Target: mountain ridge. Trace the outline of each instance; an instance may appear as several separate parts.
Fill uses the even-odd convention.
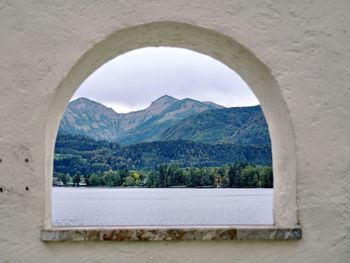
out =
[[[137,143],[157,141],[186,140],[208,143],[269,144],[270,142],[267,125],[260,106],[227,108],[209,101],[202,102],[189,98],[181,99],[177,99],[168,95],[164,95],[153,101],[149,106],[142,110],[128,113],[118,113],[102,104],[86,98],[80,98],[69,103],[61,122],[59,130],[59,134],[70,134],[87,136],[97,140],[106,140],[116,142],[122,145],[129,145]]]
[[[187,98],[180,100],[168,95],[164,95],[155,100],[146,108],[141,110],[128,113],[118,113],[98,102],[82,97],[70,102],[63,116],[59,129],[59,133],[64,133],[88,136],[98,140],[107,140],[119,142],[127,144],[145,141],[151,141],[155,138],[155,134],[161,132],[176,122],[192,114],[215,108],[220,106],[208,105],[198,101]],[[144,134],[140,136],[140,129],[146,129]],[[172,106],[175,106],[177,112],[169,110]],[[190,104],[197,104],[192,107],[187,106]],[[145,127],[145,123],[148,123],[148,127]]]
[[[262,112],[260,106],[251,106],[247,107],[236,107],[210,110],[185,118],[163,132],[160,136],[163,140],[178,140],[180,139],[213,144],[218,143],[257,144],[270,144],[270,140],[268,131],[268,127]]]

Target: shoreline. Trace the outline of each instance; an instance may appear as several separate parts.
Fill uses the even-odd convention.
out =
[[[124,187],[118,186],[114,187],[102,186],[81,186],[77,187],[73,186],[52,186],[52,188],[68,188],[77,189],[81,188],[86,189],[274,189],[272,188],[268,188],[266,187],[262,188],[258,188],[250,187],[252,188],[245,187],[241,188],[227,187],[180,187],[182,186],[178,187]]]

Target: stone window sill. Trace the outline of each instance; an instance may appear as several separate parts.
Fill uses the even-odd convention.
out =
[[[181,226],[171,227],[173,226],[151,227],[78,227],[56,228],[42,230],[41,235],[41,240],[45,242],[80,241],[161,241],[194,240],[300,240],[302,237],[302,231],[300,226],[292,227],[262,226]]]

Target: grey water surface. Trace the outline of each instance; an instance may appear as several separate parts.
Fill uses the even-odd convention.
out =
[[[273,224],[272,210],[273,206],[273,200],[272,189],[230,189],[226,188],[218,189],[168,188],[82,188],[60,188],[54,187],[52,193],[52,222],[54,226],[140,226],[170,225],[174,226],[183,225],[247,225],[251,224],[258,225]]]

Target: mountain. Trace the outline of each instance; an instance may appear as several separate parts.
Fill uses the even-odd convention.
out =
[[[187,98],[181,100],[165,95],[152,102],[150,106],[143,110],[123,114],[117,113],[112,109],[108,108],[101,104],[85,98],[80,98],[70,102],[64,115],[59,130],[59,134],[70,134],[87,136],[97,140],[106,140],[116,142],[122,145],[129,145],[143,142],[162,141],[185,140],[214,144],[221,143],[249,144],[254,145],[270,144],[268,129],[265,119],[260,106],[227,108],[211,102],[202,102]]]
[[[179,121],[193,115],[207,110],[221,108],[222,106],[212,103],[205,103],[190,99],[185,99],[179,100],[170,96],[165,95],[152,102],[150,106],[143,110],[123,114],[119,114],[101,104],[85,98],[80,98],[69,103],[62,120],[59,130],[59,134],[70,134],[88,136],[97,140],[105,140],[114,141],[125,145],[130,144],[148,141],[160,140],[159,135]]]
[[[218,143],[253,144],[252,145],[270,144],[268,129],[264,116],[259,105],[252,107],[246,107],[226,108],[210,110],[193,115],[178,122],[163,132],[159,137],[160,140],[170,141],[171,140],[188,140],[213,144]]]
[[[119,137],[121,132],[120,123],[120,114],[116,113],[112,108],[108,108],[101,104],[86,98],[80,98],[71,102],[70,102],[67,108],[61,121],[59,129],[59,133],[73,134],[80,135],[84,135],[88,136],[97,140],[115,138]]]
[[[222,108],[226,108],[224,106],[208,101],[203,101],[204,104],[211,105],[218,109]]]
[[[216,106],[208,104],[203,103],[195,100],[189,99],[185,99],[181,100],[178,100],[170,105],[158,114],[157,115],[153,115],[144,122],[138,126],[131,130],[119,139],[118,142],[125,145],[143,142],[147,142],[151,141],[162,140],[161,135],[165,130],[169,129],[179,121],[196,114],[212,109],[216,108]]]
[[[122,114],[121,117],[121,127],[124,132],[137,127],[151,118],[160,114],[160,113],[179,100],[167,95],[165,95],[152,102],[150,106],[143,110],[132,112],[126,114]]]

